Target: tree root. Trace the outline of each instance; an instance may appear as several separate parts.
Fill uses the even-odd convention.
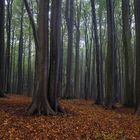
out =
[[[64,109],[59,105],[58,104],[57,111],[54,111],[47,102],[43,103],[36,100],[34,100],[30,105],[27,110],[27,114],[30,115],[40,115],[38,116],[43,115],[52,115],[52,116],[56,115],[60,113],[65,113]]]
[[[43,106],[40,102],[40,104],[36,104],[34,101],[34,104],[33,102],[31,106],[30,104],[30,107],[28,109],[28,115],[40,115],[38,116],[43,115],[55,115],[56,113],[51,109],[47,106]]]

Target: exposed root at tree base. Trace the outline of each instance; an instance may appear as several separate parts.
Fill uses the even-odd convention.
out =
[[[57,106],[57,110],[56,111],[52,109],[48,103],[43,103],[35,101],[36,102],[32,102],[27,111],[28,113],[28,115],[40,115],[38,116],[43,115],[56,115],[60,113],[64,113],[64,109],[59,105]]]

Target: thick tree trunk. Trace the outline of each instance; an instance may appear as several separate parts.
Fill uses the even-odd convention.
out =
[[[37,52],[36,57],[37,58],[36,61],[38,61],[38,65],[36,65],[35,70],[36,68],[36,73],[38,70],[38,73],[35,74],[36,78],[37,78],[35,82],[36,83],[34,88],[33,99],[32,103],[28,110],[29,114],[48,114],[52,114],[54,113],[49,104],[48,99],[48,64],[46,64],[46,59],[48,56],[48,51],[47,51],[49,46],[48,45],[48,26],[48,22],[49,0],[40,0],[39,11],[40,9],[39,18],[39,38],[36,40],[40,41],[37,43],[39,45],[37,50],[35,51]],[[39,75],[36,75],[37,74]]]
[[[51,107],[56,113],[60,111],[60,106],[58,102],[59,88],[59,79],[60,61],[60,54],[61,36],[61,4],[61,0],[56,0],[58,1],[53,0],[52,2],[51,17],[51,24],[50,41],[50,61],[49,78],[49,89],[48,87],[49,96],[48,96]]]
[[[49,0],[40,0],[39,17],[39,43],[39,47],[38,51],[39,57],[38,56],[39,64],[37,67],[38,69],[38,79],[37,86],[34,91],[35,92],[36,92],[31,105],[30,106],[28,112],[30,114],[35,114],[54,115],[59,112],[62,111],[58,102],[57,96],[58,88],[58,81],[60,57],[59,55],[60,43],[60,18],[61,0],[56,1],[54,0],[52,2],[51,21],[51,32],[50,41],[51,39],[50,46],[50,71],[48,76],[48,65],[47,61],[49,53],[48,48],[49,47],[48,42],[49,37],[48,34],[48,24],[49,4]]]

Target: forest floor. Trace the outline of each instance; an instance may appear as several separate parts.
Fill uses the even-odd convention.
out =
[[[62,100],[61,105],[63,106],[67,113],[63,115],[53,116],[28,116],[26,110],[31,101],[31,98],[22,96],[17,96],[8,96],[8,98],[0,99],[0,140],[140,140],[140,117],[138,117],[133,114],[134,110],[129,108],[118,108],[114,110],[105,109],[104,107],[95,105],[94,106],[93,101],[75,100]]]

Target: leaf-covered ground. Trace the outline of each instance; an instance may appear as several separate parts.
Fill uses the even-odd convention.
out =
[[[28,106],[32,99],[27,97],[21,96],[10,96],[4,99],[0,99],[0,140],[140,140],[140,117],[133,115],[133,109],[124,108],[120,108],[115,110],[108,110],[100,106],[94,105],[92,101],[76,100],[65,100],[61,101],[62,106],[67,110],[67,114],[56,116],[26,116],[26,110]]]

